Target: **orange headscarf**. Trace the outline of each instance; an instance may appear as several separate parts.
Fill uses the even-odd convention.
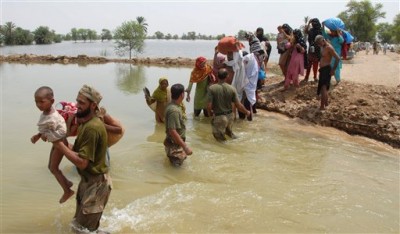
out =
[[[212,68],[209,64],[206,63],[207,59],[203,57],[199,57],[196,59],[195,68],[192,70],[191,75],[190,82],[195,83],[201,82],[209,76],[213,81],[215,78],[212,73],[213,69]],[[202,64],[205,64],[203,67]]]

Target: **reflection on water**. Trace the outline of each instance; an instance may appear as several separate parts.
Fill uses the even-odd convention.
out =
[[[117,64],[116,69],[116,74],[117,80],[116,78],[117,87],[122,91],[129,94],[137,94],[142,91],[145,85],[146,78],[145,77],[145,72],[143,66],[136,66],[129,64]]]
[[[151,135],[147,136],[146,140],[149,142],[160,143],[162,144],[164,142],[165,136],[165,126],[164,124],[156,123],[154,126],[154,131]]]
[[[79,88],[86,83],[95,86],[103,95],[102,105],[106,106],[108,112],[119,119],[127,130],[120,142],[111,148],[111,171],[114,187],[101,224],[101,228],[116,233],[214,232],[239,233],[315,232],[342,233],[366,232],[399,233],[399,151],[381,143],[360,137],[355,137],[331,128],[323,128],[270,113],[259,112],[254,117],[254,122],[236,120],[233,131],[240,138],[223,143],[216,142],[212,136],[209,118],[193,118],[193,104],[188,102],[187,140],[194,153],[185,162],[182,168],[171,167],[164,151],[165,125],[155,123],[154,112],[147,107],[141,90],[145,85],[152,91],[158,86],[158,77],[167,76],[172,83],[187,84],[192,69],[185,68],[138,67],[124,64],[89,65],[85,68],[74,65],[38,65],[0,64],[2,90],[1,133],[1,148],[0,233],[70,233],[70,223],[75,207],[74,198],[59,206],[58,199],[62,192],[56,181],[47,168],[50,145],[41,141],[34,145],[28,141],[37,130],[36,123],[40,113],[35,106],[32,93],[41,85],[47,85],[53,88],[57,100],[75,100]],[[68,178],[73,181],[75,191],[79,180],[76,170],[69,161],[64,159],[60,167]]]

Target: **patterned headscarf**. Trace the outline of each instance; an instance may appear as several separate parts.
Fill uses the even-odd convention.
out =
[[[193,69],[191,73],[190,82],[195,83],[201,82],[209,76],[212,78],[214,77],[212,73],[213,69],[212,68],[209,64],[206,63],[207,59],[203,57],[198,57],[196,60],[195,64],[195,68]],[[201,65],[205,63],[205,64],[202,68]]]
[[[247,33],[247,37],[249,41],[250,49],[250,53],[252,53],[257,52],[262,50],[261,44],[260,41],[253,33],[249,32]]]
[[[195,66],[197,69],[204,69],[200,66],[207,61],[205,57],[199,57],[196,59]]]
[[[90,100],[98,105],[99,105],[100,101],[102,100],[102,96],[97,90],[92,87],[85,84],[80,90],[79,93],[80,94],[86,97]]]

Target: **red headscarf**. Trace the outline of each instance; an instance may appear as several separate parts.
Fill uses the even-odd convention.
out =
[[[209,76],[212,80],[213,82],[215,78],[212,73],[212,67],[208,64],[206,63],[207,59],[203,57],[198,57],[196,60],[195,64],[195,68],[192,71],[191,75],[190,82],[195,83],[197,83],[202,81]],[[203,64],[204,64],[204,66],[200,66]]]
[[[204,57],[199,57],[196,59],[195,66],[197,69],[202,69],[205,68],[200,66],[208,60]]]

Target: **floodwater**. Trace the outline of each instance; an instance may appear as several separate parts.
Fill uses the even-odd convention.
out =
[[[63,191],[47,168],[50,143],[41,142],[30,144],[30,137],[37,132],[36,123],[40,114],[34,103],[33,93],[39,86],[48,85],[54,89],[56,100],[74,101],[78,91],[83,84],[94,85],[104,96],[102,103],[110,114],[121,120],[126,129],[124,138],[111,149],[111,172],[114,188],[101,221],[101,229],[116,233],[157,233],[166,232],[227,233],[274,233],[279,232],[348,233],[352,232],[399,233],[399,150],[378,142],[361,137],[351,136],[334,129],[310,125],[301,121],[266,112],[259,111],[252,122],[237,120],[233,130],[239,138],[225,143],[218,143],[212,138],[210,120],[206,118],[193,119],[192,103],[186,103],[188,111],[187,132],[188,143],[195,153],[186,160],[181,168],[175,168],[170,165],[165,155],[162,143],[165,135],[164,126],[155,123],[153,113],[145,104],[142,88],[146,86],[151,90],[155,89],[159,77],[164,76],[169,78],[171,84],[179,82],[186,86],[191,71],[187,68],[138,67],[127,64],[79,65],[26,65],[2,63],[0,67],[1,77],[1,214],[0,233],[71,233],[70,224],[75,208],[75,202],[72,198],[63,205],[57,203]],[[61,168],[69,179],[74,181],[74,191],[79,181],[75,168],[64,158]]]

